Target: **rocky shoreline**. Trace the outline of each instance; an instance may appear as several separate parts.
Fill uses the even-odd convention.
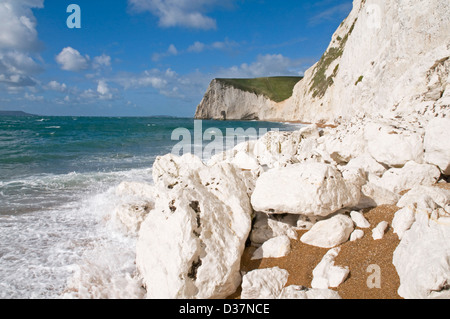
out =
[[[123,183],[117,190],[118,196],[132,195],[140,200],[116,209],[117,217],[129,230],[137,235],[136,262],[138,273],[146,289],[146,297],[159,299],[292,298],[310,299],[315,298],[450,298],[449,280],[450,274],[450,190],[447,183],[450,167],[449,141],[445,133],[450,124],[450,118],[436,118],[426,123],[377,118],[356,120],[351,123],[341,123],[337,128],[322,128],[312,125],[293,132],[270,132],[257,141],[248,141],[212,158],[206,163],[189,153],[181,157],[170,154],[156,159],[153,169],[154,185]]]

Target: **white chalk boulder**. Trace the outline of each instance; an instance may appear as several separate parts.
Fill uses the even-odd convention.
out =
[[[447,213],[443,214],[444,210],[433,211],[417,209],[415,221],[409,230],[405,231],[401,241],[394,253],[393,262],[400,279],[400,286],[398,292],[400,296],[406,299],[422,299],[433,298],[450,299],[450,293],[450,219]]]
[[[289,277],[289,272],[278,267],[255,270],[249,272],[243,276],[241,299],[243,300],[256,299],[334,299],[341,299],[338,293],[332,290],[326,289],[313,289],[300,286],[293,286],[285,287]]]
[[[290,214],[298,214],[316,216],[327,216],[345,207],[354,206],[359,202],[361,194],[360,187],[354,185],[353,181],[346,181],[340,172],[333,166],[320,163],[303,163],[301,164],[294,164],[287,167],[273,169],[261,175],[257,181],[256,186],[251,198],[251,202],[255,211],[277,214],[287,213]]]
[[[392,224],[393,229],[395,234],[397,234],[400,240],[402,239],[406,231],[408,231],[411,227],[414,224],[415,220],[416,209],[413,207],[404,207],[395,213],[395,215]]]
[[[240,261],[251,226],[251,208],[244,184],[238,175],[233,165],[224,163],[209,167],[201,165],[194,159],[194,169],[178,166],[184,159],[168,157],[158,158],[156,163],[158,179],[157,183],[158,191],[156,198],[155,208],[141,226],[137,243],[136,256],[136,264],[147,290],[147,297],[153,299],[195,299],[224,298],[234,293],[241,283]]]
[[[278,267],[271,268],[251,271],[243,276],[242,286],[241,299],[277,299],[287,282],[290,274],[285,270]]]
[[[366,176],[376,176],[381,177],[387,169],[386,168],[386,167],[376,161],[370,154],[366,153],[364,154],[359,156],[351,159],[346,166],[349,167],[362,168],[366,174]]]
[[[328,251],[321,261],[315,268],[313,271],[313,279],[311,284],[312,288],[321,289],[336,288],[346,280],[350,272],[348,267],[335,266],[335,259],[338,255],[340,251],[340,248],[335,248]]]
[[[253,253],[252,260],[256,260],[266,258],[280,258],[288,255],[291,250],[290,238],[286,236],[278,236],[267,241],[261,246]]]
[[[450,175],[450,140],[449,136],[450,124],[450,119],[446,118],[437,118],[430,121],[427,127],[424,140],[425,154],[425,162],[432,164],[437,165],[445,175]]]
[[[434,186],[417,186],[412,189],[401,198],[398,203],[397,206],[401,208],[407,207],[414,208],[419,208],[427,210],[435,210],[441,208],[450,214],[450,190]]]
[[[300,240],[304,243],[313,246],[324,248],[332,248],[341,244],[349,240],[350,235],[354,230],[354,224],[351,218],[342,214],[338,214],[330,218],[317,222],[309,231],[302,236]]]
[[[439,169],[436,166],[427,164],[419,164],[415,162],[407,162],[405,166],[401,168],[392,168],[385,172],[381,179],[374,181],[375,184],[388,190],[395,193],[399,193],[417,186],[422,185],[429,186],[435,184],[439,179],[441,174]]]
[[[371,156],[378,162],[393,167],[401,166],[410,161],[414,161],[421,164],[423,161],[424,150],[423,139],[421,134],[408,129],[402,129],[385,123],[373,122],[369,122],[365,128],[365,137],[368,143],[368,150]]]
[[[377,185],[371,182],[367,182],[366,184],[361,187],[361,197],[360,201],[356,207],[359,209],[375,207],[383,205],[395,205],[401,197],[400,195],[393,192],[387,189]],[[375,183],[377,182],[375,179]]]
[[[255,144],[253,150],[253,154],[261,165],[267,165],[272,168],[277,165],[289,162],[292,157],[296,155],[302,136],[300,131],[290,132],[284,132],[270,131],[258,140]]]

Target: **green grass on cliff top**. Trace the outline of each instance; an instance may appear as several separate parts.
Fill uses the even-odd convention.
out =
[[[254,93],[258,95],[263,95],[275,102],[280,102],[285,100],[292,96],[294,86],[303,78],[301,77],[261,77],[263,78],[243,79],[215,79],[224,84],[247,92]]]

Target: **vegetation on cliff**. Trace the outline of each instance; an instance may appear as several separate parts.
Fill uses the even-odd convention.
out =
[[[304,77],[289,77],[285,76],[283,77],[267,77],[248,79],[215,79],[226,86],[230,86],[237,89],[247,92],[254,93],[258,95],[263,95],[275,102],[281,102],[287,99],[292,96],[294,86]]]

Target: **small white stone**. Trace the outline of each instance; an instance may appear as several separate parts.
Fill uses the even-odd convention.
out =
[[[387,229],[389,225],[385,220],[377,225],[377,227],[372,230],[372,236],[374,240],[379,240],[383,238]]]
[[[291,250],[290,238],[286,236],[280,236],[271,239],[267,241],[253,253],[252,260],[267,258],[280,258],[288,255]]]
[[[353,221],[357,227],[362,228],[368,228],[370,227],[370,223],[367,220],[362,213],[356,211],[352,211],[350,215]]]
[[[364,236],[364,231],[360,230],[356,230],[354,231],[353,231],[350,237],[350,241],[355,241],[363,238]]]

